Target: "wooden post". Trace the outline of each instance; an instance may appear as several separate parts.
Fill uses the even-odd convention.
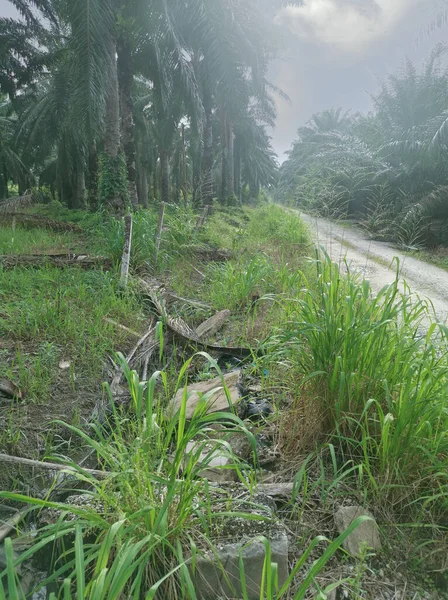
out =
[[[124,244],[121,267],[121,275],[120,280],[124,287],[127,286],[129,271],[132,240],[132,234],[133,222],[132,215],[128,214],[125,218]]]
[[[165,203],[161,202],[157,229],[155,243],[155,262],[157,262],[158,255],[160,247],[161,240],[161,236],[163,227],[165,208]]]
[[[187,208],[188,202],[187,179],[186,153],[185,136],[185,125],[182,123],[181,129],[182,133],[182,190],[185,208]]]

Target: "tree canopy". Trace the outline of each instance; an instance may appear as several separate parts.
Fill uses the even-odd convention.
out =
[[[273,4],[251,0],[55,0],[10,0],[21,16],[17,19],[0,19],[0,47],[4,48],[0,62],[0,84],[5,114],[0,181],[0,189],[4,197],[13,182],[20,190],[32,184],[48,186],[51,194],[71,207],[104,205],[121,213],[128,204],[146,206],[155,199],[177,202],[186,199],[209,205],[214,199],[232,203],[258,195],[261,186],[272,186],[276,179],[277,163],[265,127],[275,120],[273,89],[267,79],[268,66],[277,49],[271,20]]]

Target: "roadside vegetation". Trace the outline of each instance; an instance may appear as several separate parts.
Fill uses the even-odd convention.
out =
[[[156,234],[157,210],[137,214],[129,288],[120,288],[118,264],[109,271],[85,271],[77,267],[4,270],[8,316],[2,320],[3,337],[22,346],[22,369],[16,356],[3,353],[4,371],[23,388],[23,398],[3,410],[2,451],[76,466],[76,457],[92,450],[95,465],[107,474],[100,478],[81,468],[69,484],[70,489],[88,488],[89,504],[40,495],[40,480],[32,479],[25,467],[15,473],[9,465],[6,491],[0,494],[9,505],[29,505],[30,519],[40,525],[34,544],[27,543],[27,527],[4,551],[26,570],[32,556],[45,575],[32,581],[31,589],[59,581],[65,597],[110,598],[126,590],[128,596],[196,598],[195,555],[214,550],[214,537],[235,515],[247,522],[254,536],[261,535],[272,518],[258,503],[255,486],[262,481],[294,482],[291,498],[282,502],[279,516],[295,536],[290,558],[296,566],[287,582],[276,588],[274,570],[267,557],[264,598],[306,598],[310,590],[338,587],[354,599],[387,597],[382,578],[398,591],[406,580],[416,597],[442,598],[445,540],[447,447],[446,442],[447,340],[444,328],[434,325],[425,333],[423,320],[431,314],[428,306],[400,290],[397,282],[375,297],[368,284],[349,275],[345,278],[321,251],[314,250],[308,233],[299,217],[271,204],[253,209],[216,210],[202,229],[196,231],[194,213],[170,206],[160,248],[160,264],[155,264],[150,242]],[[106,385],[104,393],[112,408],[105,422],[85,428],[107,375],[108,357],[131,348],[137,337],[103,320],[105,316],[139,334],[145,331],[152,312],[138,288],[140,278],[161,283],[179,299],[169,313],[195,327],[217,310],[228,308],[232,314],[223,329],[208,341],[231,347],[249,346],[253,356],[244,362],[244,375],[259,382],[261,396],[273,404],[273,413],[255,424],[231,412],[207,414],[213,394],[206,394],[192,419],[186,419],[184,408],[168,419],[164,408],[188,378],[202,382],[232,368],[227,363],[172,342],[163,316],[158,334],[162,349],[151,358],[147,383],[119,357],[114,360],[123,367],[130,400],[122,406]],[[374,514],[383,532],[383,562],[368,553],[353,562],[339,549],[344,541],[328,523],[334,508],[354,498]],[[209,446],[217,427],[226,430],[220,443],[248,496],[235,497],[231,487],[216,488],[200,476],[214,455]],[[86,213],[84,233],[70,237],[72,244],[101,249],[109,259],[123,243],[123,229],[114,221],[97,236],[96,216]],[[247,439],[252,452],[261,453],[260,439],[267,437],[275,451],[273,466],[267,469],[234,455],[229,442],[236,432]],[[218,263],[196,257],[198,248],[228,250],[229,259]],[[5,585],[21,598],[18,577],[5,570]],[[57,243],[61,236],[39,231],[33,239]],[[32,444],[32,434],[38,429],[46,444]],[[42,548],[51,548],[51,561],[42,559]],[[70,369],[61,372],[59,360],[70,362]],[[36,418],[49,417],[36,429]],[[27,424],[19,414],[34,415]],[[16,233],[2,228],[3,238]],[[399,564],[394,556],[398,546],[401,552]],[[23,313],[30,323],[20,326]],[[57,405],[66,396],[68,404]]]
[[[57,599],[205,600],[218,597],[262,600],[447,598],[448,330],[433,321],[431,307],[395,282],[375,295],[367,282],[342,272],[313,241],[300,216],[272,203],[271,198],[333,217],[357,217],[373,235],[413,249],[424,243],[445,244],[444,225],[433,227],[433,219],[445,217],[448,73],[443,66],[445,48],[437,48],[421,72],[408,63],[403,73],[386,81],[368,117],[327,110],[302,129],[286,163],[279,169],[266,128],[275,124],[274,88],[268,80],[269,65],[279,52],[273,20],[277,3],[260,0],[117,1],[113,0],[11,0],[21,18],[0,19],[0,195],[0,600]],[[348,506],[361,515],[340,526],[336,515]],[[257,552],[262,556],[253,573],[246,559]],[[365,533],[354,551],[352,533]]]

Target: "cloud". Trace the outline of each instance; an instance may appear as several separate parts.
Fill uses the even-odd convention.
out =
[[[287,26],[291,32],[307,41],[312,41],[327,45],[343,51],[363,50],[395,28],[403,17],[417,5],[428,2],[428,0],[306,0],[302,6],[289,6],[282,9],[276,18],[277,22]]]

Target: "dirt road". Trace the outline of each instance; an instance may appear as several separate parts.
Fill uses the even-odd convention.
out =
[[[364,232],[351,226],[343,226],[336,223],[301,213],[302,218],[309,226],[313,233],[318,244],[325,247],[332,260],[339,262],[346,260],[352,272],[358,272],[371,282],[372,288],[377,291],[394,280],[396,271],[396,263],[394,259],[398,257],[400,264],[400,277],[407,282],[413,292],[422,298],[427,298],[431,301],[438,320],[445,323],[448,319],[448,272],[435,266],[404,254],[387,243],[368,240]]]

